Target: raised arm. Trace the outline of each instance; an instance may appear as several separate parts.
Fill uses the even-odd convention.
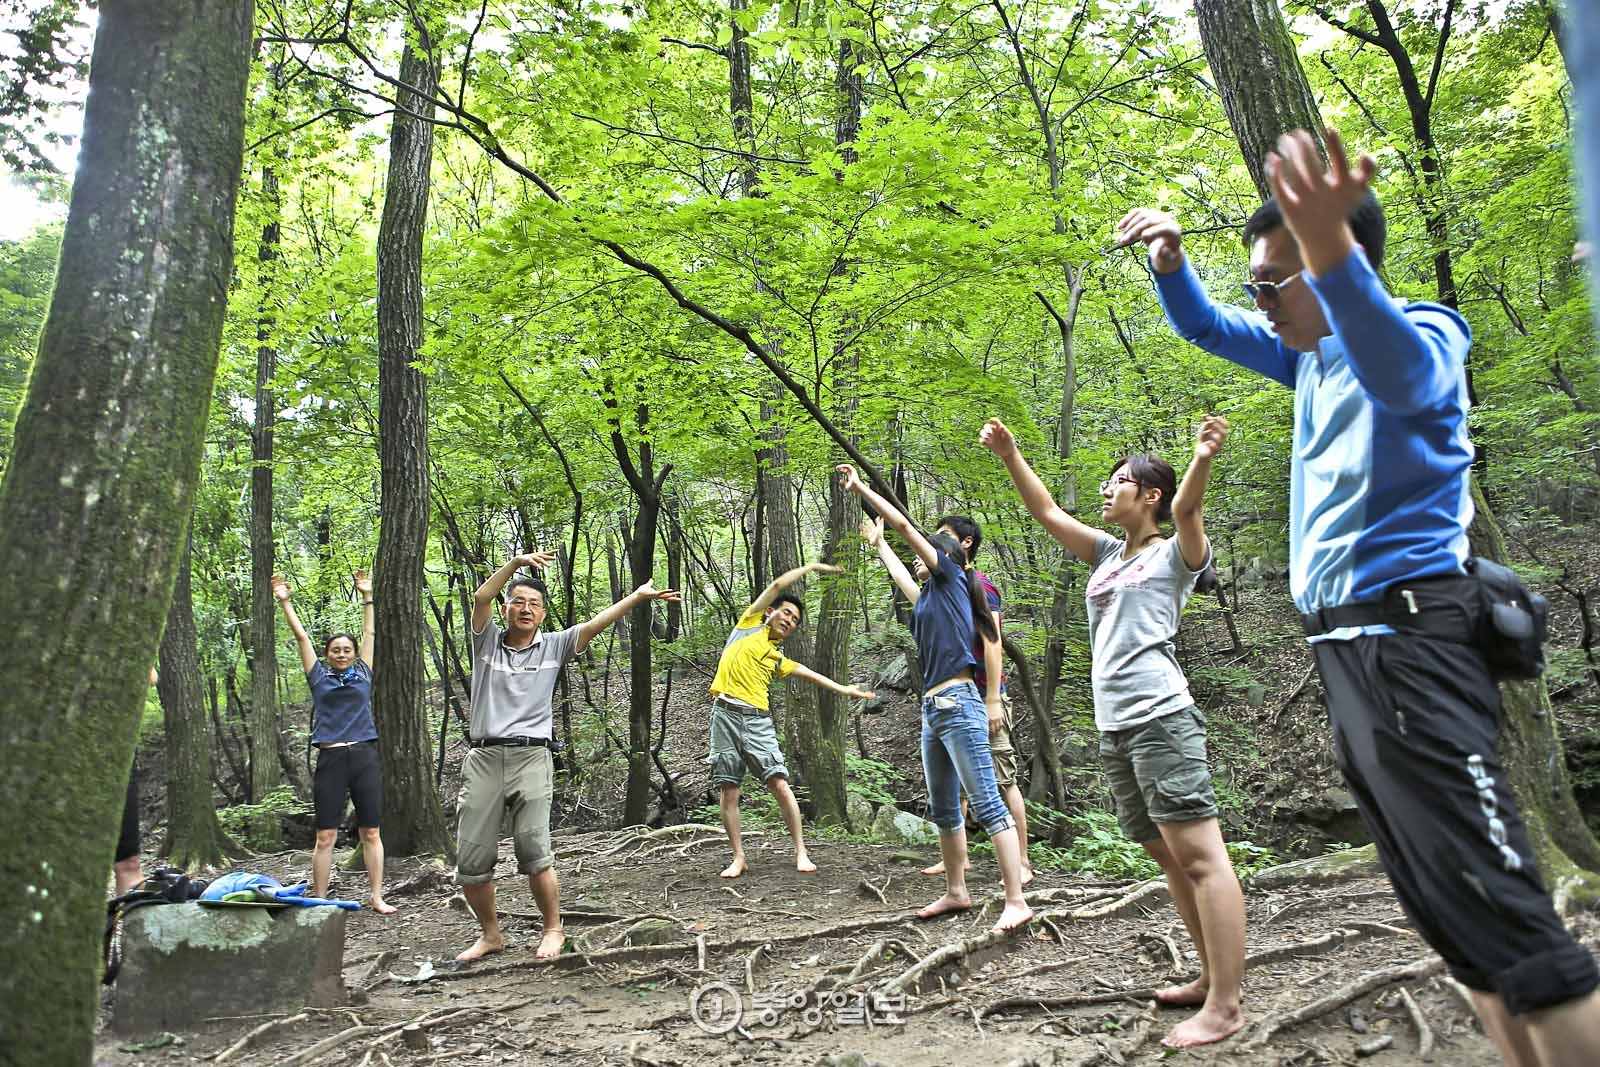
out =
[[[363,627],[359,652],[359,657],[370,669],[373,661],[375,630],[374,619],[375,615],[372,582],[368,572],[364,570],[356,570],[353,577],[356,590],[361,598],[363,607]]]
[[[1172,513],[1180,552],[1185,563],[1192,572],[1204,567],[1210,556],[1210,548],[1204,526],[1202,506],[1213,463],[1230,429],[1224,417],[1208,415],[1198,430],[1193,458],[1173,498]]]
[[[309,672],[317,661],[313,645],[297,615],[291,600],[291,590],[285,578],[280,574],[274,574],[270,580],[273,593],[295,638],[301,661],[303,670]]]
[[[932,572],[938,570],[938,554],[931,542],[915,527],[907,517],[860,479],[854,467],[848,464],[841,464],[836,469],[841,481],[841,487],[860,496],[890,526],[904,537],[914,552]]]
[[[918,600],[922,591],[913,576],[883,537],[884,523],[882,518],[871,520],[863,517],[859,525],[859,533],[867,544],[875,549],[881,562],[902,594],[914,605]]]
[[[812,562],[785,572],[773,580],[752,603],[749,609],[763,613],[770,608],[782,591],[812,573],[823,574],[838,574],[843,572],[843,567],[819,562]]]
[[[1048,488],[1024,459],[1011,432],[999,418],[991,418],[980,431],[979,443],[1001,459],[1030,514],[1059,542],[1082,561],[1094,563],[1098,532],[1069,514],[1056,503]]]
[[[853,685],[842,684],[797,662],[791,661],[794,665],[789,677],[803,680],[836,693],[848,699],[871,699],[875,697],[875,693]]]
[[[484,581],[474,592],[474,606],[471,623],[473,634],[481,634],[491,619],[495,603],[501,591],[519,569],[526,567],[536,570],[548,565],[555,557],[549,552],[535,551],[521,554],[510,559]]]
[[[617,601],[579,626],[575,651],[580,654],[594,637],[623,617],[636,606],[645,601],[658,600],[676,602],[681,600],[680,594],[673,589],[656,590],[651,581],[647,581],[630,594]]]
[[[1154,275],[1159,300],[1170,325],[1182,338],[1201,348],[1292,387],[1298,354],[1287,348],[1260,318],[1238,308],[1214,303],[1202,288],[1181,247],[1182,228],[1171,214],[1152,208],[1134,208],[1118,222],[1117,243],[1120,248],[1140,241],[1149,248],[1149,262]]]

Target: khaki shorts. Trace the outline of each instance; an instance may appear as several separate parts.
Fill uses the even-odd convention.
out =
[[[774,722],[769,713],[753,710],[743,713],[718,702],[713,703],[710,714],[710,784],[714,786],[740,785],[747,770],[764,783],[777,776],[788,777],[788,771],[777,739]]]
[[[1206,752],[1204,715],[1193,705],[1124,730],[1101,732],[1100,754],[1123,833],[1141,844],[1161,838],[1157,823],[1193,821],[1218,816]]]
[[[1013,712],[1013,704],[1009,693],[1003,691],[1001,695],[1004,721],[1002,727],[990,735],[990,746],[993,759],[996,783],[1002,790],[1016,783],[1018,774],[1017,754],[1011,736],[1014,727]]]
[[[514,847],[520,871],[533,876],[553,866],[549,826],[553,788],[553,761],[548,747],[494,746],[470,749],[463,762],[458,807],[458,850],[457,883],[464,885],[482,884],[492,881],[504,816],[510,815]]]

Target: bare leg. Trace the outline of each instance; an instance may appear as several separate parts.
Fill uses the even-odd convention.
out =
[[[1028,847],[1029,841],[1024,800],[1019,787],[1014,782],[1001,788],[1001,794],[1013,819],[1018,837],[1021,867],[1021,883],[1024,887],[1034,879],[1035,873],[1028,856]]]
[[[767,786],[776,798],[783,818],[796,850],[796,870],[801,873],[814,873],[817,869],[815,864],[809,859],[803,837],[802,819],[797,802],[786,778],[780,774],[768,779]]]
[[[1202,946],[1211,983],[1200,1011],[1174,1028],[1162,1042],[1169,1047],[1186,1048],[1222,1040],[1244,1026],[1245,1019],[1239,1007],[1245,944],[1245,915],[1242,894],[1223,842],[1216,818],[1157,824],[1167,849],[1192,890],[1199,935],[1195,939],[1197,946]]]
[[[991,835],[990,839],[994,847],[1004,887],[1005,903],[1003,910],[993,929],[997,931],[1008,931],[1016,929],[1032,918],[1033,912],[1022,896],[1022,872],[1021,849],[1016,829],[1009,828]]]
[[[143,879],[140,858],[137,854],[116,862],[113,867],[115,883],[115,895],[121,896],[131,891],[139,885]]]
[[[312,880],[311,895],[315,897],[326,898],[331,876],[332,854],[338,831],[335,829],[317,829],[312,857]]]
[[[740,877],[748,869],[742,846],[740,816],[739,811],[740,789],[738,785],[723,784],[720,794],[720,806],[723,825],[728,837],[732,852],[732,862],[720,873],[721,877],[731,879]]]
[[[384,852],[379,827],[361,827],[359,831],[370,884],[369,903],[372,909],[379,914],[391,914],[398,909],[384,901],[382,893],[383,886]]]
[[[1600,1062],[1600,991],[1594,991],[1583,997],[1526,1015],[1526,1030],[1538,1052],[1543,1067],[1582,1067]]]
[[[1170,895],[1195,948],[1200,962],[1200,974],[1195,980],[1180,986],[1172,986],[1157,990],[1155,999],[1164,1006],[1198,1006],[1204,1004],[1211,984],[1210,973],[1204,937],[1195,901],[1194,888],[1160,837],[1141,843],[1145,850],[1160,866],[1166,879]]]
[[[943,858],[938,862],[928,867],[921,869],[920,873],[927,876],[942,876],[945,872],[945,864]],[[961,800],[961,811],[964,822],[968,812],[968,805],[964,794]],[[969,859],[963,869],[964,873],[971,871],[971,864]]]
[[[480,936],[474,945],[456,956],[457,961],[469,962],[503,950],[505,946],[498,922],[495,903],[495,890],[492,880],[479,884],[462,885],[462,891],[470,909],[479,922],[481,930]]]
[[[930,919],[942,914],[966,910],[971,907],[971,899],[965,883],[965,872],[967,868],[967,848],[965,830],[962,826],[950,831],[940,829],[939,838],[942,860],[945,868],[946,890],[945,894],[918,912],[918,918]]]
[[[542,937],[536,952],[536,959],[549,959],[559,955],[565,942],[564,931],[559,909],[559,882],[556,869],[552,866],[530,876],[530,889],[541,914],[543,925]]]
[[[1478,1016],[1488,1037],[1500,1053],[1507,1067],[1542,1067],[1547,1062],[1541,1058],[1532,1041],[1525,1018],[1513,1018],[1506,1010],[1502,999],[1496,994],[1469,989]],[[1592,1056],[1582,1062],[1593,1062]]]

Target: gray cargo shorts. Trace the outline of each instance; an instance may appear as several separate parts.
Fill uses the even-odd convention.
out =
[[[710,782],[713,786],[740,785],[747,770],[764,783],[777,776],[788,777],[788,770],[780,749],[773,719],[769,713],[753,709],[746,711],[733,708],[721,701],[712,703],[710,714]]]
[[[1193,705],[1124,730],[1101,732],[1100,753],[1122,831],[1139,844],[1161,838],[1156,823],[1183,822],[1217,817],[1218,813],[1206,752],[1204,715]]]
[[[544,747],[497,746],[469,749],[461,767],[461,785],[458,801],[458,853],[457,882],[463,886],[491,882],[496,862],[503,819],[509,813],[516,858],[520,872],[535,876],[553,865],[553,855],[549,828],[553,788],[553,763],[551,751]]]

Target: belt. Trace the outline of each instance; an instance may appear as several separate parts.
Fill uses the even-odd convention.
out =
[[[770,717],[770,711],[765,710],[734,702],[719,696],[712,701],[713,705],[747,716]]]
[[[1390,617],[1380,602],[1366,602],[1321,609],[1315,612],[1301,614],[1300,618],[1306,637],[1318,636],[1339,628],[1386,624]]]
[[[347,748],[369,743],[369,741],[348,741],[346,742],[324,743],[319,743],[315,746],[320,750],[327,750]]]
[[[502,737],[496,738],[473,739],[469,743],[471,748],[496,747],[500,746],[521,747],[535,747],[552,748],[552,742],[550,738],[536,737]]]

